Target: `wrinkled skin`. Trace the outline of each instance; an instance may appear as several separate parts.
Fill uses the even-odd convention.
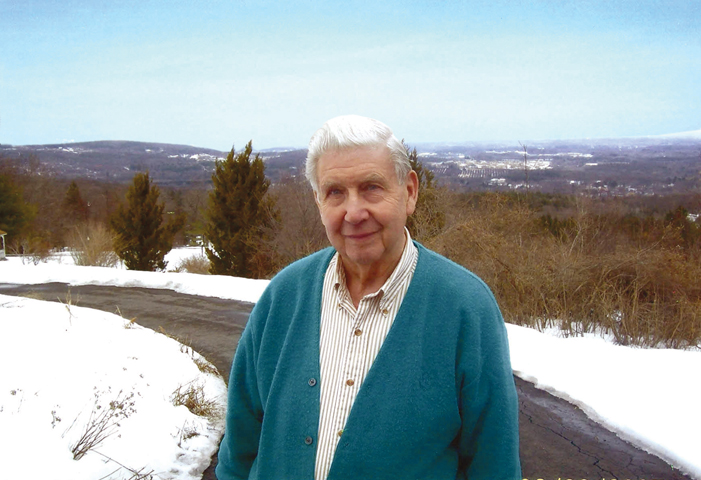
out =
[[[411,171],[403,183],[399,183],[387,147],[367,147],[327,152],[320,157],[317,167],[317,179],[320,191],[314,193],[329,241],[339,253],[346,273],[349,290],[355,302],[357,295],[363,295],[377,290],[389,276],[399,261],[406,241],[404,229],[407,219],[414,211],[418,194],[418,179],[415,172]]]

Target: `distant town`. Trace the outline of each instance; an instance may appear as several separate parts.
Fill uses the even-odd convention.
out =
[[[701,130],[677,135],[635,138],[534,142],[469,143],[441,144],[407,144],[410,149],[416,148],[421,162],[433,172],[439,184],[461,191],[535,190],[550,193],[581,194],[595,196],[658,195],[699,192],[701,188]],[[190,146],[124,141],[93,142],[27,146],[0,145],[0,155],[7,158],[30,157],[61,178],[84,178],[119,183],[129,183],[136,172],[148,170],[156,183],[166,186],[197,186],[210,183],[216,160],[225,158],[228,152]],[[302,175],[306,149],[280,148],[257,151],[266,162],[266,174],[273,183]]]

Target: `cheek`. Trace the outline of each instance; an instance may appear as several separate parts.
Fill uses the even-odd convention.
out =
[[[394,200],[383,204],[383,208],[376,210],[374,217],[381,223],[386,225],[402,222],[406,214],[405,213],[406,205]]]
[[[327,230],[332,230],[338,227],[338,225],[342,222],[342,218],[339,213],[337,209],[332,208],[328,207],[320,208],[321,219],[322,223]]]

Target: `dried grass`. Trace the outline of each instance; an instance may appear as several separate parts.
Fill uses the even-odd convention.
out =
[[[75,226],[69,233],[67,239],[67,243],[71,251],[71,255],[76,265],[83,266],[93,266],[114,267],[120,261],[113,249],[114,234],[103,224],[94,222],[87,222]]]
[[[199,356],[193,359],[195,364],[202,373],[214,375],[216,376],[219,375],[217,368],[203,357]]]
[[[500,195],[485,195],[445,231],[426,244],[476,273],[493,289],[507,322],[539,328],[556,325],[572,336],[597,330],[613,334],[618,343],[675,348],[698,345],[701,341],[701,266],[689,252],[679,248],[674,231],[664,231],[650,241],[634,241],[620,229],[620,216],[594,214],[586,203],[580,202],[564,228],[556,235],[543,228],[539,212],[525,204]]]
[[[202,384],[191,382],[187,384],[178,386],[171,396],[172,405],[178,406],[183,405],[193,414],[210,419],[218,418],[221,414],[219,405],[215,400],[207,398]]]

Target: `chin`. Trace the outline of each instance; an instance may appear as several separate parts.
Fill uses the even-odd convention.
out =
[[[371,248],[353,248],[345,250],[345,257],[350,261],[356,264],[361,265],[370,265],[377,262],[381,260],[382,255],[371,251],[370,252]]]
[[[357,265],[361,265],[368,266],[377,263],[379,259],[373,257],[361,256],[348,256],[348,259],[352,262]]]

